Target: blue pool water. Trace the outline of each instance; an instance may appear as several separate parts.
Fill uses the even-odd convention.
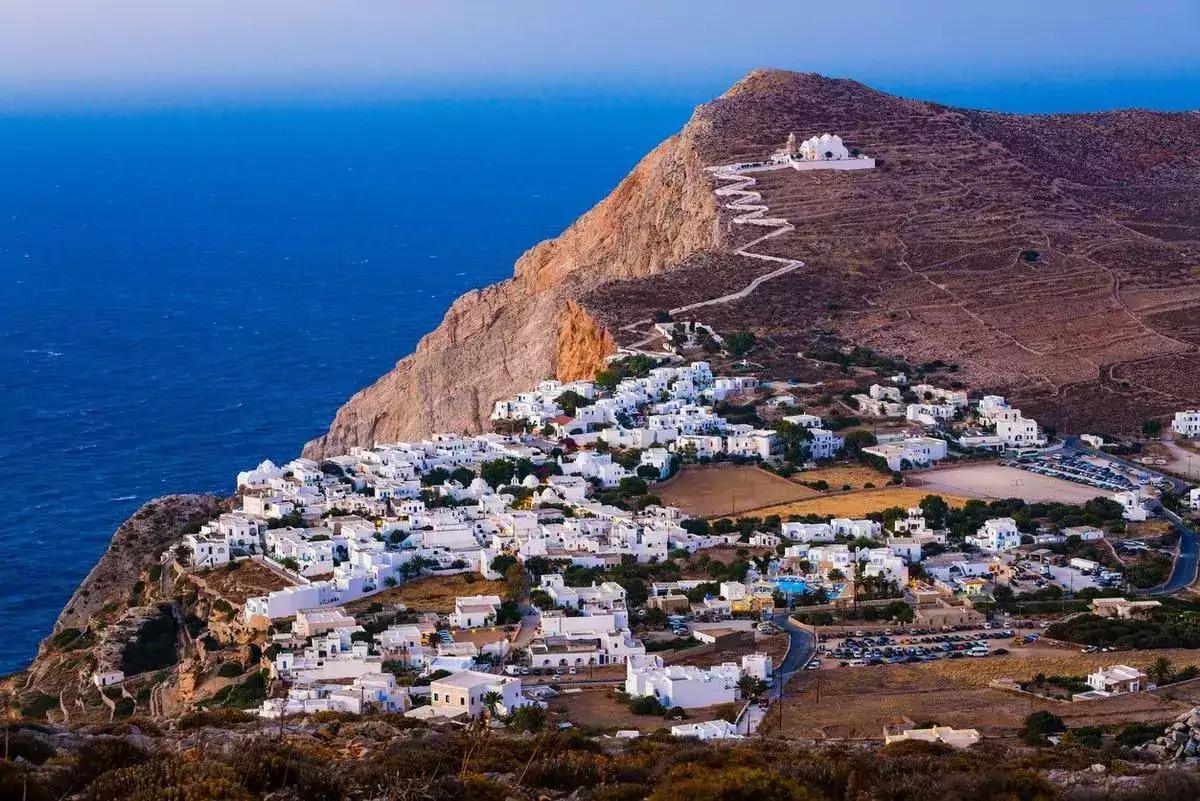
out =
[[[700,96],[593,101],[413,102],[354,107],[233,109],[0,117],[0,468],[0,507],[6,512],[0,545],[0,673],[24,666],[74,588],[102,553],[113,530],[141,503],[166,492],[231,492],[234,473],[265,458],[288,459],[327,425],[338,405],[408,352],[461,292],[510,276],[514,259],[537,241],[555,235],[600,198],[656,143],[682,125]]]
[[[797,578],[787,577],[774,578],[774,582],[778,591],[788,594],[798,595],[809,591],[809,586],[805,580]]]

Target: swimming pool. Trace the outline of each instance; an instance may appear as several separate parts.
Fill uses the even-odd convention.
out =
[[[773,579],[778,590],[786,594],[802,594],[808,592],[810,588],[807,582],[803,579],[792,577],[781,577]]]

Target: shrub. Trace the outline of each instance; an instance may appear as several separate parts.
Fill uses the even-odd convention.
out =
[[[655,696],[638,696],[630,699],[629,704],[630,711],[638,715],[647,715],[662,716],[667,711]]]
[[[1129,748],[1135,747],[1151,741],[1162,734],[1164,727],[1160,725],[1154,725],[1143,723],[1133,723],[1127,725],[1117,733],[1115,740],[1118,745]]]
[[[1044,744],[1047,736],[1065,731],[1066,727],[1061,719],[1052,713],[1044,710],[1040,710],[1028,715],[1025,719],[1021,737],[1029,744],[1034,745]]]
[[[50,646],[56,649],[65,648],[82,635],[83,632],[77,628],[65,628],[54,634],[50,639]]]
[[[1069,743],[1093,749],[1099,749],[1103,743],[1103,734],[1099,728],[1092,726],[1083,726],[1070,729],[1066,734],[1065,738]]]
[[[240,662],[234,661],[228,661],[221,664],[217,671],[217,675],[221,677],[230,678],[238,676],[243,673],[245,668]]]
[[[50,710],[58,708],[58,700],[55,696],[40,692],[36,692],[24,700],[21,707],[21,716],[32,719],[43,719]]]
[[[259,720],[256,716],[235,708],[221,708],[217,709],[204,709],[186,713],[179,717],[175,725],[178,730],[189,731],[205,728],[227,728],[236,724]]]
[[[546,710],[536,706],[529,705],[518,707],[505,721],[510,731],[517,733],[534,732],[540,731],[544,727],[546,719]]]

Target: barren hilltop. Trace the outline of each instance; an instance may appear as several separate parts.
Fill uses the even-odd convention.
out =
[[[803,268],[764,282],[745,298],[706,306],[685,315],[718,331],[749,330],[761,341],[755,357],[770,378],[812,380],[828,374],[830,365],[804,356],[857,344],[914,363],[945,361],[967,387],[1001,391],[1060,431],[1129,430],[1143,419],[1200,403],[1200,192],[1200,114],[1141,111],[1030,116],[974,111],[890,96],[853,81],[774,70],[757,70],[696,112],[682,130],[649,153],[611,194],[558,237],[535,246],[516,263],[513,279],[459,297],[440,325],[391,371],[343,405],[326,435],[306,445],[306,456],[336,454],[361,443],[419,437],[436,430],[483,431],[493,403],[550,376],[569,379],[591,376],[616,349],[642,339],[645,329],[630,325],[655,313],[734,292],[769,269],[734,252],[759,232],[734,227],[708,166],[767,158],[793,132],[801,138],[830,131],[878,161],[877,169],[855,173],[779,171],[756,176],[763,203],[795,228],[758,246],[761,252],[806,262]]]

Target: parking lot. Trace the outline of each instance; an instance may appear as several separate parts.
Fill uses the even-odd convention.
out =
[[[854,667],[893,664],[913,664],[936,661],[941,659],[976,658],[1007,652],[1003,646],[1009,644],[1019,633],[1012,629],[975,629],[943,630],[916,628],[901,630],[888,629],[869,631],[855,631],[851,636],[822,636],[818,651],[818,667]],[[1024,643],[1035,642],[1039,635],[1031,633],[1023,638]]]
[[[1151,480],[1152,476],[1146,472],[1130,470],[1117,463],[1099,457],[1063,452],[1013,460],[1002,464],[1037,474],[1085,484],[1108,491],[1132,490]]]

